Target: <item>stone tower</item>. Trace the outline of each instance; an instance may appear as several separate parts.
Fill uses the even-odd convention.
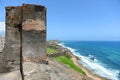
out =
[[[24,4],[23,7],[23,15],[22,30],[22,46],[23,58],[26,62],[26,60],[29,61],[35,61],[39,62],[41,59],[42,57],[42,59],[45,58],[46,54],[45,55],[46,51],[45,48],[46,44],[45,46],[46,42],[45,44],[46,40],[46,8],[42,6],[39,6],[35,5],[37,6],[32,5],[28,5]]]
[[[3,54],[2,52],[3,55],[2,60],[3,58],[2,63],[4,65],[0,65],[2,66],[2,70],[0,70],[0,71],[5,72],[16,70],[20,69],[20,64],[21,48],[21,29],[22,25],[21,27],[22,15],[22,8],[18,6],[19,7],[6,7],[6,29],[5,42],[5,46],[3,50]]]
[[[5,41],[5,45],[4,49],[2,53],[0,53],[0,64],[3,64],[1,65],[0,66],[0,72],[8,72],[18,70],[22,71],[22,63],[26,61],[40,62],[41,61],[46,59],[46,8],[44,6],[28,4],[24,4],[21,6],[10,6],[6,7],[6,32]]]

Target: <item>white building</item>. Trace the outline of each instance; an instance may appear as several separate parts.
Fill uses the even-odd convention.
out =
[[[5,38],[4,37],[0,37],[0,51],[1,53],[4,47],[5,42]]]

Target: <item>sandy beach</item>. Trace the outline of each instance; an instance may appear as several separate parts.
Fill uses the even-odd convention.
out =
[[[73,58],[71,58],[74,63],[75,64],[83,70],[86,74],[86,75],[94,80],[108,80],[95,74],[86,68],[81,64],[78,62],[78,57],[74,56],[71,57]]]

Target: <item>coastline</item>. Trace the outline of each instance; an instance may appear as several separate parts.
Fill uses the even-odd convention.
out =
[[[69,50],[67,51],[70,52],[71,58],[71,59],[75,65],[81,68],[86,74],[86,75],[94,80],[109,80],[107,78],[103,77],[100,76],[91,71],[87,68],[83,66],[84,65],[78,62],[80,59],[78,56],[74,55],[73,51],[70,51],[72,50],[68,47],[67,47],[60,43],[57,44],[62,48],[65,49]]]
[[[53,49],[52,51],[47,51],[51,54],[47,55],[50,57],[65,56],[69,57],[72,61],[73,63],[74,64],[81,69],[86,73],[86,77],[92,78],[92,80],[110,80],[108,78],[101,76],[98,74],[94,74],[96,73],[92,71],[88,68],[84,66],[85,65],[79,62],[79,61],[83,60],[81,58],[83,57],[80,57],[75,54],[75,50],[71,48],[64,45],[65,44],[61,42],[56,40],[52,40],[47,42],[48,46],[46,47]],[[58,50],[57,54],[56,51],[56,50]]]
[[[94,80],[107,80],[107,79],[96,74],[95,74],[91,71],[78,62],[79,58],[76,56],[72,54],[72,58],[71,59],[75,65],[76,65],[82,69],[86,74],[86,75]]]

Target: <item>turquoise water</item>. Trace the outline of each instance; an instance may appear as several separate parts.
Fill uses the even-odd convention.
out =
[[[100,41],[102,42],[98,41],[63,41],[63,46],[69,48],[73,53],[79,57],[80,57],[81,61],[78,61],[81,63],[86,67],[90,69],[90,70],[94,72],[94,73],[107,78],[113,80],[120,80],[120,42],[118,41]]]

